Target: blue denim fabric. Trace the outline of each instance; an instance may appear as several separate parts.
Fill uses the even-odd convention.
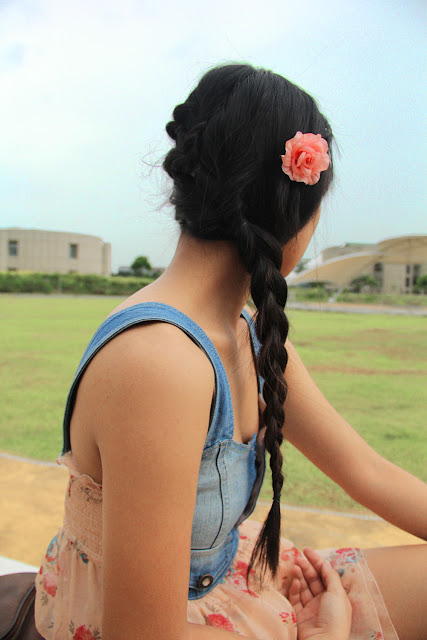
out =
[[[190,577],[188,599],[201,598],[214,588],[227,571],[233,561],[239,542],[238,526],[254,509],[265,471],[265,453],[262,439],[256,433],[247,445],[233,440],[234,420],[230,388],[224,367],[212,342],[202,329],[187,316],[178,310],[164,303],[148,302],[129,307],[107,318],[98,329],[89,344],[79,365],[68,396],[63,425],[63,453],[70,451],[70,422],[78,386],[82,375],[94,355],[110,340],[125,329],[146,321],[164,321],[179,327],[205,352],[213,365],[215,376],[215,390],[213,410],[201,460],[198,480],[197,495],[192,527]],[[253,320],[244,309],[241,314],[249,324],[253,353],[257,354],[260,347],[255,331]],[[263,379],[258,378],[258,391],[262,393]]]

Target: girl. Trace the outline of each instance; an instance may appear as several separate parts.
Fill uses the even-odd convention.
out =
[[[355,499],[392,523],[420,537],[427,537],[426,485],[375,453],[328,403],[313,382],[289,340],[285,307],[287,292],[285,278],[301,258],[319,220],[321,202],[333,179],[332,129],[309,95],[279,75],[241,63],[210,69],[184,103],[177,106],[166,129],[174,144],[163,164],[173,183],[172,200],[181,232],[173,262],[161,277],[120,304],[96,332],[83,358],[70,391],[64,421],[64,446],[60,461],[71,469],[63,527],[51,542],[37,578],[36,623],[42,637],[78,640],[140,638],[161,640],[245,637],[260,640],[315,639],[422,639],[426,626],[425,546],[367,550],[343,549],[319,555],[307,549],[305,557],[280,536],[280,499],[283,483],[281,445],[284,437]],[[270,454],[274,502],[263,527],[246,519],[254,508],[265,471],[265,448]],[[254,317],[245,305],[250,295],[258,309]]]

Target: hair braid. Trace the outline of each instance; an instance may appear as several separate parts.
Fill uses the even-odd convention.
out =
[[[268,565],[273,575],[277,572],[280,537],[280,499],[284,478],[282,471],[283,458],[280,447],[283,441],[282,431],[285,418],[283,405],[286,398],[287,389],[284,374],[288,359],[285,344],[289,329],[289,324],[284,309],[287,297],[287,284],[280,272],[282,261],[282,248],[276,238],[256,225],[245,220],[238,225],[236,241],[240,257],[251,276],[251,296],[257,308],[255,319],[256,333],[261,345],[257,361],[258,372],[264,379],[263,395],[266,406],[264,413],[265,433],[265,446],[270,455],[270,466],[272,474],[273,502],[254,548],[248,568],[248,575],[258,556],[261,564],[261,574],[265,573]]]
[[[256,334],[261,344],[256,363],[259,374],[264,378],[265,422],[265,446],[270,455],[273,491],[273,503],[254,548],[248,569],[247,578],[256,561],[260,561],[262,577],[268,567],[274,576],[278,567],[280,535],[280,495],[283,483],[281,444],[285,419],[284,404],[288,392],[284,376],[288,358],[285,346],[289,325],[284,310],[287,297],[287,283],[280,273],[283,247],[298,234],[315,214],[332,181],[333,175],[332,150],[333,136],[329,123],[321,113],[312,97],[286,79],[269,71],[242,64],[231,64],[213,68],[205,74],[185,102],[174,108],[172,121],[167,124],[166,131],[176,144],[166,155],[163,166],[175,184],[169,200],[175,207],[175,217],[182,230],[194,237],[215,240],[228,240],[236,243],[242,264],[250,276],[250,291],[257,310],[255,317]],[[289,179],[282,171],[280,160],[286,142],[298,131],[320,134],[329,146],[330,164],[327,170],[323,170],[317,183],[309,185]]]

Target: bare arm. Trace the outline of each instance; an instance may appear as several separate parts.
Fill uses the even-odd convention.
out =
[[[188,624],[187,619],[187,604],[190,564],[191,529],[197,490],[199,466],[205,440],[214,381],[213,371],[205,355],[178,329],[162,323],[132,329],[118,336],[97,355],[88,371],[91,401],[96,405],[94,431],[102,462],[103,508],[103,640],[119,640],[132,637],[162,640],[204,638],[230,638],[236,635],[225,631]]]
[[[371,448],[329,403],[316,386],[290,341],[286,342],[289,358],[286,374],[288,386],[288,394],[285,405],[286,417],[284,431],[284,436],[322,471],[345,490],[352,498],[395,525],[423,539],[427,539],[427,511],[421,506],[427,504],[427,485],[401,468],[385,459]]]

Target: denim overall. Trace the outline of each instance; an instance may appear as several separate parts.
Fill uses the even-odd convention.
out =
[[[231,393],[226,373],[218,353],[210,339],[198,325],[182,312],[164,303],[146,302],[122,310],[107,318],[98,329],[89,344],[80,363],[68,396],[63,425],[63,454],[70,450],[70,423],[77,390],[81,377],[92,358],[108,341],[127,328],[148,321],[164,321],[182,329],[207,355],[213,366],[215,375],[215,392],[211,410],[211,417],[200,465],[195,508],[192,526],[190,572],[188,600],[201,598],[214,588],[229,569],[236,553],[239,541],[238,525],[253,512],[261,486],[265,469],[265,451],[260,433],[254,435],[248,445],[233,440],[234,422]],[[249,324],[253,354],[257,354],[260,347],[255,331],[253,320],[244,309],[241,314]],[[263,379],[258,376],[258,393],[262,391]]]

